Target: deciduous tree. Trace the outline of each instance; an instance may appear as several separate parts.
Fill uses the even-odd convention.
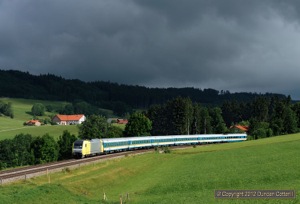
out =
[[[92,115],[88,117],[87,117],[86,121],[83,122],[81,126],[79,126],[79,137],[83,139],[103,138],[106,136],[107,132],[107,126],[108,126],[106,118],[102,116],[98,115]]]
[[[33,140],[32,136],[28,134],[18,134],[20,135],[16,135],[12,141],[12,147],[11,151],[13,152],[14,157],[13,162],[14,160],[14,166],[17,166],[30,165],[34,163],[34,156],[32,151],[31,150],[31,144]]]
[[[112,125],[108,127],[107,136],[106,134],[107,138],[118,138],[123,137],[123,130],[119,127]]]
[[[152,127],[151,121],[143,114],[139,112],[133,112],[135,113],[131,114],[127,124],[126,123],[125,130],[125,135],[128,136],[149,136],[151,131]]]
[[[12,104],[11,102],[5,103],[1,101],[0,102],[0,114],[2,114],[8,116],[12,118],[14,118],[13,110],[12,108]]]
[[[77,137],[69,132],[70,131],[65,130],[61,136],[60,134],[58,141],[57,141],[59,149],[59,155],[58,159],[60,160],[72,158],[72,145],[77,139]]]
[[[45,112],[45,106],[43,104],[39,103],[36,103],[32,106],[31,111],[32,115],[37,116],[43,116]]]
[[[34,140],[31,146],[31,147],[33,150],[34,155],[36,164],[46,163],[48,162],[57,161],[58,157],[59,150],[58,149],[58,145],[54,138],[49,135],[50,134],[46,134],[40,137],[39,135],[37,138],[34,139]]]

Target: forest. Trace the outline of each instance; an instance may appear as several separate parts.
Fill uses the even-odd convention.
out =
[[[65,79],[60,76],[56,76],[51,74],[39,75],[33,75],[27,72],[23,72],[14,70],[0,70],[0,97],[7,97],[33,99],[66,101],[72,103],[85,102],[89,104],[93,107],[93,111],[98,107],[113,110],[116,115],[122,116],[126,113],[130,112],[134,109],[146,109],[155,104],[163,104],[170,100],[178,97],[189,98],[195,103],[199,103],[205,106],[220,106],[226,101],[250,102],[259,96],[270,97],[286,98],[284,94],[268,93],[231,93],[225,89],[220,91],[208,88],[204,89],[190,87],[182,88],[149,88],[141,86],[127,85],[109,82],[100,81],[88,82],[81,81],[77,79]]]
[[[182,98],[180,97],[169,101],[162,105],[154,105],[149,108],[146,114],[152,123],[151,135],[169,135],[192,134],[219,134],[232,132],[231,127],[238,124],[248,127],[248,139],[256,139],[299,132],[300,128],[300,103],[292,103],[290,97],[284,98],[279,98],[275,96],[271,98],[260,96],[249,102],[225,101],[220,107],[207,107],[198,103],[194,103],[188,98]]]

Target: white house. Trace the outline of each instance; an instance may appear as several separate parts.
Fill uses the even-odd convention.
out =
[[[58,124],[59,125],[67,125],[80,124],[86,120],[86,118],[83,114],[75,115],[62,115],[58,114],[53,117],[52,121]]]

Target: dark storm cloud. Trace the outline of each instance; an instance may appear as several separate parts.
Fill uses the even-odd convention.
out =
[[[16,69],[28,71],[35,74],[44,73],[52,73],[71,78],[78,78],[84,80],[101,80],[158,87],[175,87],[192,86],[202,88],[211,88],[236,91],[279,92],[300,98],[299,87],[300,40],[299,23],[300,4],[295,1],[269,1],[253,0],[249,1],[231,0],[222,1],[218,0],[161,0],[157,1],[149,0],[112,0],[108,1],[100,0],[56,0],[42,1],[26,0],[22,1],[6,0],[0,0],[0,69]]]

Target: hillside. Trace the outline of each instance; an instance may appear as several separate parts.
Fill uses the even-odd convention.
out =
[[[247,102],[252,100],[258,96],[265,96],[270,97],[275,96],[281,98],[285,98],[285,96],[281,94],[272,94],[268,93],[264,94],[252,93],[231,93],[225,90],[220,91],[208,88],[204,89],[194,88],[149,88],[141,86],[125,85],[115,83],[99,81],[91,82],[85,82],[75,79],[65,79],[61,77],[49,74],[36,76],[26,72],[10,70],[8,71],[0,70],[0,96],[5,97],[36,99],[72,102],[76,100],[82,100],[98,107],[109,109],[120,115],[131,109],[143,108],[147,108],[151,105],[156,104],[162,104],[171,99],[178,97],[178,96],[190,98],[193,102],[195,102],[207,105],[219,105],[228,100],[230,101],[235,100],[241,102]]]
[[[13,138],[16,135],[22,133],[26,133],[30,134],[34,136],[40,136],[47,133],[56,138],[61,135],[64,130],[68,130],[73,134],[77,135],[78,131],[77,126],[53,126],[47,125],[38,127],[32,126],[25,126],[22,124],[26,121],[33,119],[33,117],[31,114],[31,109],[34,103],[41,103],[45,105],[50,105],[54,108],[58,108],[67,104],[67,102],[49,101],[36,100],[28,99],[4,98],[0,98],[0,100],[6,103],[11,102],[14,115],[13,119],[3,116],[0,117],[0,140]],[[58,112],[46,112],[45,116],[39,117],[39,119],[50,118]]]
[[[299,197],[295,199],[229,199],[219,200],[214,198],[214,190],[219,189],[286,190],[295,190],[298,196],[300,192],[300,162],[300,134],[295,134],[238,143],[208,145],[174,151],[169,154],[150,153],[142,155],[132,156],[91,165],[74,170],[69,170],[51,175],[51,185],[47,175],[14,184],[1,186],[0,200],[6,203],[119,203],[121,194],[127,203],[229,203],[300,203]],[[103,202],[103,192],[107,197],[107,201]],[[128,194],[129,200],[126,200]]]

